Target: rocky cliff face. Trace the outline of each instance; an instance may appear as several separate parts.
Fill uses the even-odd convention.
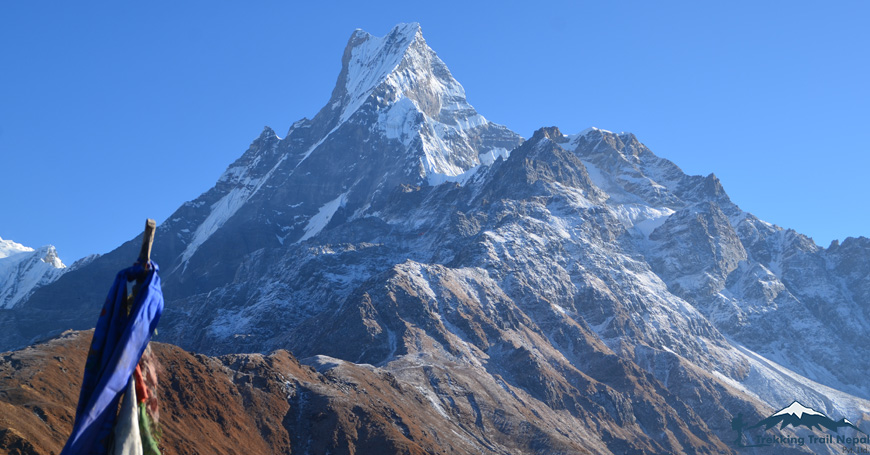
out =
[[[868,330],[870,247],[866,238],[850,239],[824,250],[798,233],[763,222],[732,203],[716,176],[691,176],[645,147],[634,135],[593,129],[567,136],[554,127],[540,129],[528,141],[482,117],[466,102],[464,91],[413,25],[399,25],[382,39],[358,30],[351,36],[331,101],[313,118],[297,121],[283,139],[267,128],[209,191],[183,206],[159,227],[153,257],[162,267],[167,304],[158,339],[211,355],[291,349],[300,359],[326,355],[343,368],[389,373],[407,392],[423,398],[428,413],[452,423],[457,449],[493,453],[629,453],[718,453],[730,450],[732,416],[755,416],[798,400],[833,417],[858,421],[870,415],[866,347],[852,342]],[[137,239],[36,291],[18,310],[0,314],[0,340],[8,349],[66,329],[90,327],[113,274],[137,254]],[[822,453],[835,449],[824,445],[789,449]]]

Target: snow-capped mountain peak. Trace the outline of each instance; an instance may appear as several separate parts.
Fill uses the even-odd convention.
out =
[[[53,267],[61,269],[66,267],[58,256],[54,246],[48,245],[35,249],[10,240],[5,240],[0,236],[0,259],[4,259],[22,253],[34,253],[44,263],[48,264]]]
[[[0,236],[0,259],[8,257],[19,253],[28,252],[32,252],[33,248],[28,247],[13,241],[9,240],[5,240]]]
[[[498,129],[494,137],[516,136],[504,128],[490,123],[467,102],[464,88],[452,75],[446,65],[428,45],[423,37],[419,23],[398,24],[386,36],[376,37],[361,30],[355,31],[349,41],[342,60],[342,69],[330,102],[320,114],[327,113],[333,120],[332,132],[346,122],[367,122],[371,113],[378,114],[377,124],[386,137],[401,142],[419,164],[419,174],[431,184],[461,180],[464,173],[482,163],[487,164],[500,156],[504,157],[519,137],[509,139],[512,144],[485,144],[475,151],[472,144],[484,130]]]
[[[464,111],[473,110],[465,100],[465,90],[453,77],[446,65],[426,43],[418,23],[398,24],[384,37],[376,37],[362,30],[355,31],[348,43],[342,62],[342,68],[333,97],[330,101],[332,107],[341,107],[340,121],[347,121],[363,104],[373,94],[388,105],[407,97],[425,115],[446,124],[481,123],[485,121],[477,114],[473,120],[461,115]]]
[[[36,249],[28,247],[13,241],[0,238],[0,308],[11,308],[31,295],[35,289],[50,283],[54,281],[67,271],[66,267],[58,256],[54,246],[48,245]]]
[[[398,24],[388,35],[381,37],[376,37],[360,29],[356,30],[350,39],[344,55],[342,72],[339,78],[339,87],[343,86],[345,93],[342,100],[333,100],[333,103],[339,102],[345,105],[341,117],[343,121],[355,112],[376,87],[386,79],[402,62],[412,44],[420,40],[418,45],[428,49],[423,38],[419,24]]]

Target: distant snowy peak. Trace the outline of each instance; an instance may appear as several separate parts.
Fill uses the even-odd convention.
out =
[[[28,247],[10,240],[5,240],[0,237],[0,259],[6,258],[19,253],[30,252],[34,251],[33,248]]]
[[[23,245],[13,241],[0,238],[0,261],[22,253],[33,253],[32,256],[39,257],[41,261],[55,268],[64,268],[66,267],[57,255],[55,247],[51,245],[47,245],[36,249]]]
[[[0,238],[0,308],[10,308],[29,297],[36,288],[51,283],[68,270],[58,256],[54,247],[49,245],[34,249],[15,242]]]
[[[37,257],[40,257],[40,261],[54,268],[59,269],[67,268],[66,267],[58,256],[55,247],[51,245],[47,245],[36,250]]]

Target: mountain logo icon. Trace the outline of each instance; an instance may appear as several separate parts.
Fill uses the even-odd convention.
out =
[[[862,433],[866,434],[851,422],[845,418],[835,421],[823,413],[803,405],[797,401],[793,401],[790,405],[778,411],[754,425],[746,429],[752,429],[762,427],[766,430],[778,425],[781,430],[790,425],[796,428],[802,426],[811,429],[825,429],[836,432],[840,428],[845,427],[852,428]]]
[[[870,437],[854,424],[845,418],[835,421],[823,413],[806,406],[795,400],[791,404],[753,425],[747,427],[743,420],[743,415],[739,414],[732,419],[731,425],[737,436],[734,443],[737,447],[762,447],[774,444],[797,444],[803,446],[806,441],[804,436],[765,436],[758,434],[753,437],[748,437],[744,432],[750,430],[759,429],[762,434],[778,425],[780,430],[785,429],[788,425],[796,428],[803,427],[813,430],[821,430],[825,429],[837,433],[842,427],[851,428],[865,435],[859,438],[836,436],[836,442],[849,444],[860,443],[870,443]],[[806,439],[810,442],[823,443],[833,443],[835,438],[831,435],[823,437],[807,435]],[[753,440],[757,443],[747,444],[746,440]]]

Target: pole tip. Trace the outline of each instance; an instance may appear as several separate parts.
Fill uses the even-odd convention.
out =
[[[150,260],[150,255],[154,238],[156,227],[156,223],[154,219],[147,219],[143,236],[143,241],[138,260],[139,263],[146,266]]]

